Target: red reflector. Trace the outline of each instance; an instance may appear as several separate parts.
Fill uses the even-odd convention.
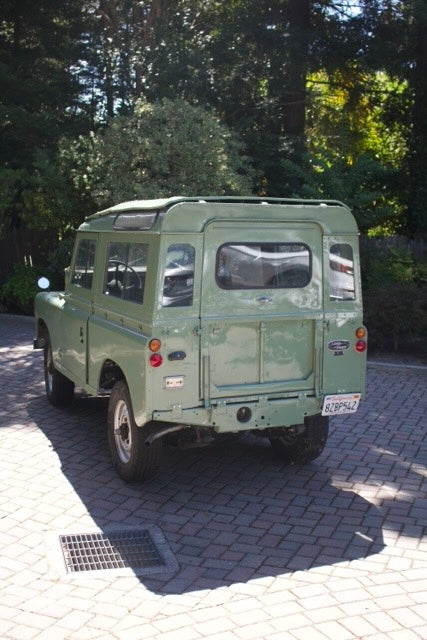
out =
[[[361,353],[365,351],[367,347],[367,345],[366,341],[362,340],[358,340],[355,345],[356,352],[357,351]]]
[[[158,353],[155,353],[151,355],[149,359],[150,365],[153,367],[158,367],[162,364],[163,360],[162,356]]]

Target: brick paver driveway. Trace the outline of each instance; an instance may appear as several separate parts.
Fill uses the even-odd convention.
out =
[[[357,415],[333,419],[328,447],[319,459],[303,468],[282,466],[264,440],[244,437],[201,449],[169,452],[156,479],[141,485],[125,485],[111,469],[105,435],[106,400],[78,397],[67,411],[53,408],[46,402],[42,381],[42,353],[32,351],[33,328],[30,320],[0,316],[0,438],[1,460],[0,523],[0,638],[23,640],[32,638],[71,639],[102,638],[172,640],[238,640],[397,639],[427,638],[427,546],[423,535],[426,522],[425,464],[426,398],[427,370],[369,366],[368,397]],[[175,572],[150,577],[83,572],[70,577],[55,569],[55,552],[46,542],[53,534],[107,529],[112,526],[155,525],[162,531],[179,566]]]

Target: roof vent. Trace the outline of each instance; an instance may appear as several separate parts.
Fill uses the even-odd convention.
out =
[[[117,215],[114,221],[114,228],[120,230],[148,230],[152,228],[157,218],[157,212],[128,212],[124,213],[121,213]]]

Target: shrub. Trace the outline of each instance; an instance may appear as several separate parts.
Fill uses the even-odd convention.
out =
[[[392,283],[379,288],[367,290],[365,294],[365,321],[368,327],[370,344],[372,349],[399,351],[416,351],[419,356],[427,356],[427,286],[410,283]]]
[[[421,252],[417,256],[406,246],[393,246],[385,239],[364,239],[361,243],[362,276],[364,296],[365,319],[370,335],[370,346],[372,350],[416,351],[420,355],[427,356],[427,262]]]
[[[0,287],[0,299],[6,306],[7,310],[16,310],[25,314],[31,315],[33,312],[34,297],[39,290],[37,285],[37,281],[40,276],[45,275],[45,268],[23,265],[17,265],[14,270],[13,274],[5,284]]]
[[[16,311],[26,314],[32,314],[35,295],[41,290],[38,287],[37,282],[40,276],[44,276],[48,278],[50,282],[50,290],[63,290],[65,285],[64,278],[64,270],[70,263],[72,250],[74,243],[74,237],[70,236],[60,241],[54,250],[49,253],[47,266],[31,266],[23,264],[15,265],[12,275],[7,282],[0,287],[0,298],[1,306],[4,311]]]
[[[137,101],[132,115],[117,117],[105,129],[81,138],[76,142],[64,141],[62,147],[62,161],[72,177],[76,188],[80,193],[90,195],[101,208],[124,200],[161,198],[173,195],[246,194],[251,192],[253,184],[253,169],[235,132],[222,123],[216,115],[198,106],[194,106],[180,99],[170,100],[164,98],[161,102],[149,103],[141,100]]]
[[[426,263],[421,260],[417,261],[413,255],[408,249],[387,245],[386,241],[373,241],[362,246],[361,256],[362,266],[362,274],[363,284],[365,289],[376,289],[389,284],[398,283],[421,283],[423,279],[422,274],[425,269]]]

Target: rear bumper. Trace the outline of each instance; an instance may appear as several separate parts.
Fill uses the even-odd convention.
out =
[[[257,401],[235,403],[222,401],[208,408],[200,407],[185,409],[177,405],[172,410],[166,411],[153,411],[153,420],[204,427],[211,427],[218,433],[222,433],[290,426],[296,424],[302,424],[306,416],[318,414],[321,410],[321,399],[304,395],[297,398],[275,399],[269,399],[264,398]],[[239,409],[244,411],[240,411],[239,415],[244,416],[245,420],[239,420],[238,415]]]

